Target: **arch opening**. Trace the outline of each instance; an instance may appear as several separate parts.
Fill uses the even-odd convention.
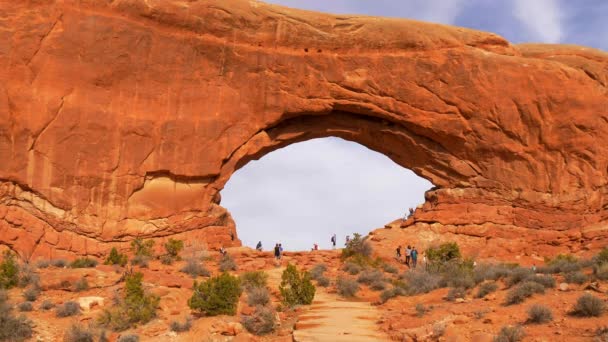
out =
[[[266,250],[281,242],[286,250],[310,250],[316,242],[320,249],[331,248],[330,237],[335,233],[338,238],[338,247],[343,247],[345,236],[356,232],[364,234],[404,215],[409,207],[415,207],[424,202],[424,193],[434,185],[411,171],[397,164],[389,158],[362,145],[337,137],[311,138],[310,139],[283,147],[241,168],[233,174],[222,191],[222,205],[231,213],[236,225],[237,234],[244,245],[254,247],[260,240]]]

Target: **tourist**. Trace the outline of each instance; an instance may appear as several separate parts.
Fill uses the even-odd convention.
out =
[[[337,238],[335,233],[334,233],[331,238],[332,245],[332,249],[335,249],[336,248],[336,244]]]
[[[415,269],[417,264],[418,252],[416,249],[416,247],[413,247],[411,253],[412,268],[414,268]]]
[[[405,263],[409,268],[410,264],[411,252],[412,250],[410,245],[409,244],[405,250]]]
[[[401,245],[399,245],[396,250],[396,256],[398,260],[399,261],[400,261],[401,255],[401,247],[402,249]]]
[[[232,232],[230,233],[231,241],[234,241],[235,237],[234,232]]]
[[[318,244],[316,243],[313,244],[313,249],[311,250],[315,251],[318,250]]]
[[[262,245],[261,241],[259,241],[256,246],[256,250],[258,251],[262,251]]]
[[[350,237],[351,236],[347,235],[345,240],[345,244],[347,247],[350,241]]]
[[[219,253],[223,256],[225,256],[227,253],[226,249],[222,246],[219,251],[221,252]]]
[[[279,243],[279,259],[281,259],[283,251],[283,248],[281,243]]]
[[[279,244],[277,243],[274,248],[274,253],[275,259],[279,260],[281,255]]]
[[[408,218],[412,216],[414,214],[414,210],[411,206],[409,209],[409,214]]]

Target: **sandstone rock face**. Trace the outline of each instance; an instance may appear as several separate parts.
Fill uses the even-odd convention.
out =
[[[100,255],[113,246],[126,246],[133,237],[179,238],[213,247],[240,244],[230,214],[220,206],[219,192],[233,172],[249,161],[288,144],[318,137],[335,136],[354,141],[380,152],[436,185],[410,224],[428,224],[482,234],[489,225],[495,230],[555,231],[575,237],[578,242],[606,243],[606,190],[608,162],[608,54],[577,46],[513,45],[495,34],[405,20],[326,15],[242,0],[161,1],[129,0],[45,0],[41,1],[0,1],[0,236],[0,243],[27,256],[60,257],[78,255]]]

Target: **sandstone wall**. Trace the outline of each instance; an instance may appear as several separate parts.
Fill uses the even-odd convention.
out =
[[[139,0],[64,0],[0,1],[0,243],[25,255],[50,257],[83,254],[100,255],[113,245],[125,246],[133,237],[179,237],[214,248],[241,243],[230,237],[235,228],[229,213],[220,206],[219,192],[233,172],[247,162],[282,146],[316,137],[335,136],[358,142],[382,153],[437,185],[410,224],[423,223],[443,227],[465,227],[470,234],[487,234],[487,228],[560,231],[582,242],[607,243],[606,190],[608,163],[608,53],[577,46],[549,45],[513,45],[495,34],[406,20],[350,16],[332,16],[242,0],[169,1]]]

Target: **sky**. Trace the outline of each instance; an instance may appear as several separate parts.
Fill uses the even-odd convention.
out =
[[[335,233],[338,237],[339,245],[343,245],[345,236],[356,232],[364,234],[402,216],[408,209],[424,202],[424,193],[432,184],[396,164],[386,157],[359,144],[332,137],[312,140],[291,145],[263,156],[260,160],[250,162],[232,176],[222,192],[222,205],[230,211],[237,225],[237,233],[245,245],[253,247],[259,240],[267,250],[280,241],[286,250],[308,250],[317,242],[322,249],[330,248],[330,236]],[[272,0],[267,2],[291,7],[340,14],[353,14],[407,18],[465,27],[497,33],[513,43],[529,42],[575,44],[588,46],[608,51],[608,0],[355,0]]]

